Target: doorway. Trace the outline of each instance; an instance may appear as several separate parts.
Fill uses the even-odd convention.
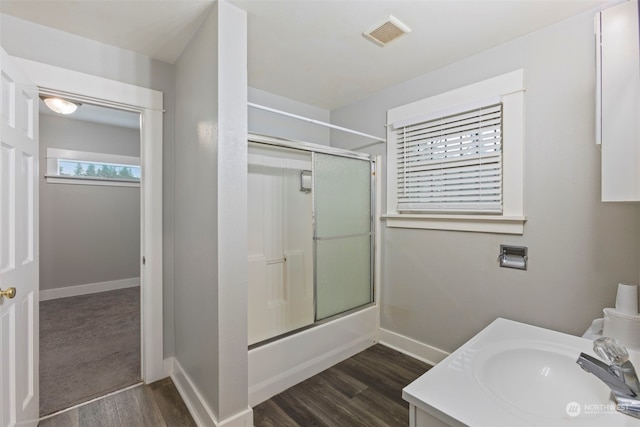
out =
[[[40,192],[40,415],[45,416],[141,382],[140,279],[140,189],[142,174],[140,162],[140,114],[81,102],[74,113],[64,114],[52,111],[41,99],[39,127],[40,140]],[[44,98],[50,102],[57,98]]]
[[[141,376],[144,383],[151,383],[168,376],[171,372],[169,364],[165,364],[163,356],[163,289],[162,266],[163,247],[162,240],[162,144],[163,129],[162,118],[163,108],[162,93],[157,91],[20,58],[13,58],[17,66],[23,70],[37,87],[40,95],[61,95],[84,103],[122,109],[138,113],[140,117],[141,127],[140,132],[141,150],[140,157],[143,176],[143,182],[140,187],[141,200],[140,211],[141,224],[140,237],[140,292],[141,310],[140,321],[142,333],[141,346]],[[35,330],[29,339],[35,339],[33,362],[37,363],[39,358],[37,345],[38,333],[37,322],[33,325]],[[37,371],[33,378],[22,378],[22,373],[18,373],[17,382],[22,383],[33,380],[38,384]],[[39,398],[39,389],[33,390],[36,403]],[[37,248],[38,229],[35,235]]]

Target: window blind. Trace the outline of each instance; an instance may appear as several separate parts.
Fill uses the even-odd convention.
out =
[[[502,104],[499,102],[446,116],[395,128],[397,140],[397,188],[399,212],[424,211],[478,213],[502,213]]]

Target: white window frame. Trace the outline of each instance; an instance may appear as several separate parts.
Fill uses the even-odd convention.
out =
[[[526,220],[524,213],[524,73],[521,69],[428,98],[392,109],[387,111],[387,214],[383,216],[388,227],[449,230],[513,234],[523,234]],[[397,154],[394,127],[427,120],[429,118],[448,115],[453,111],[463,111],[465,105],[472,105],[483,99],[489,99],[499,96],[503,104],[502,153],[502,162],[503,184],[502,191],[503,203],[502,214],[474,214],[402,213],[397,210],[398,203],[397,190]]]
[[[140,167],[140,158],[138,157],[89,152],[52,148],[47,148],[47,172],[46,176],[47,183],[62,184],[112,186],[140,187],[140,181],[112,178],[100,178],[69,176],[64,176],[60,175],[58,165],[58,160],[64,160],[93,163],[101,163],[130,166],[135,167]]]

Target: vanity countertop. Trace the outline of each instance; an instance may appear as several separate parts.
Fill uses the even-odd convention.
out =
[[[412,409],[438,419],[446,425],[482,427],[517,427],[521,426],[640,427],[640,420],[615,411],[615,402],[607,386],[593,375],[583,371],[575,362],[581,351],[595,356],[590,340],[505,319],[499,318],[422,376],[403,389],[403,399],[410,403]],[[640,374],[640,354],[630,351],[630,359]],[[412,411],[413,426],[420,425]]]

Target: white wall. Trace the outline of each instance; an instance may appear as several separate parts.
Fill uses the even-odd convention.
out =
[[[163,121],[163,276],[164,357],[168,357],[174,355],[173,303],[173,177],[175,81],[175,66],[125,50],[6,15],[0,13],[0,44],[11,55],[152,89],[162,91],[165,111]]]
[[[44,179],[40,179],[40,289],[44,290],[140,277],[140,189],[136,187],[118,187],[49,183]],[[40,177],[46,174],[46,148],[55,148],[132,156],[140,156],[140,134],[138,130],[87,122],[40,114]]]
[[[383,277],[381,303],[381,327],[447,351],[452,351],[497,317],[504,317],[574,334],[582,334],[594,318],[602,316],[602,308],[613,306],[617,282],[639,283],[639,208],[637,204],[600,203],[600,152],[594,144],[595,61],[593,27],[593,13],[586,13],[512,41],[441,69],[379,92],[355,104],[331,112],[332,122],[384,137],[386,110],[520,68],[525,70],[525,214],[528,218],[523,236],[400,229],[383,229]],[[498,268],[497,258],[500,243],[529,246],[529,270],[525,271]],[[339,145],[332,137],[332,145],[352,147],[359,143],[344,137]],[[383,153],[385,146],[377,145],[370,152]]]
[[[221,424],[239,414],[248,414],[247,341],[247,147],[246,13],[223,1],[218,1],[176,63],[176,89],[175,214],[175,354],[185,376],[200,394],[204,403]]]

